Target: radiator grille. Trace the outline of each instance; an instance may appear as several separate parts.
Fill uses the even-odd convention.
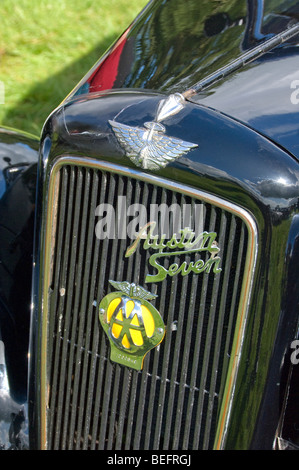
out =
[[[46,421],[46,448],[53,449],[208,449],[213,447],[236,326],[248,246],[248,228],[241,218],[226,209],[182,193],[125,175],[102,169],[64,163],[55,176],[55,197],[50,219],[51,235],[45,255],[50,258],[51,272],[48,279],[46,324],[47,330],[45,345],[47,386]],[[204,205],[204,230],[217,232],[222,258],[222,273],[167,277],[163,282],[145,286],[159,296],[153,303],[163,317],[166,328],[165,340],[146,355],[142,372],[109,361],[110,346],[98,319],[98,306],[103,297],[114,289],[109,284],[109,279],[134,282],[143,286],[148,267],[149,250],[143,250],[141,244],[134,256],[125,259],[124,254],[129,240],[99,240],[95,235],[95,208],[102,203],[117,203],[117,197],[125,195],[131,204],[138,202],[145,204],[167,202],[194,204],[199,202]]]

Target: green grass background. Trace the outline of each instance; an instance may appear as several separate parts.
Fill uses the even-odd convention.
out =
[[[4,104],[0,104],[0,125],[16,128],[39,136],[44,122],[49,114],[65,97],[108,48],[120,35],[147,3],[146,0],[0,0],[1,25],[0,30],[0,80],[5,86]]]

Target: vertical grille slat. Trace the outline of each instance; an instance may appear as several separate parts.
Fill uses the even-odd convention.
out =
[[[248,248],[248,229],[243,219],[217,204],[176,191],[124,174],[82,165],[63,164],[56,175],[57,206],[53,215],[52,242],[48,248],[51,258],[51,272],[47,289],[48,314],[47,319],[47,380],[49,384],[49,399],[47,407],[47,449],[170,449],[208,449],[213,447],[216,433],[218,415],[225,388],[242,293]],[[101,204],[110,204],[116,209],[119,197],[126,197],[126,205],[143,204],[149,210],[151,204],[202,205],[204,230],[216,232],[222,259],[222,272],[217,275],[210,273],[169,276],[162,282],[145,285],[144,279],[151,269],[149,264],[150,250],[144,250],[141,242],[133,256],[125,258],[126,249],[133,242],[126,238],[98,239],[95,235],[97,207]],[[164,341],[146,355],[142,371],[137,371],[110,361],[110,344],[99,322],[99,303],[113,289],[108,280],[134,282],[157,294],[157,299],[151,302],[162,315],[166,328]],[[172,255],[171,260],[164,258],[165,267],[182,262],[182,256]],[[187,253],[183,259],[189,264],[195,257]]]
[[[58,314],[56,320],[56,336],[60,337],[62,330],[67,331],[70,320],[69,316],[64,316],[63,312],[68,309],[67,302],[69,305],[70,299],[68,295],[68,302],[65,301],[66,297],[60,295],[62,289],[66,289],[71,278],[68,278],[68,267],[70,255],[70,248],[72,244],[72,232],[73,212],[69,209],[74,207],[75,195],[75,177],[74,172],[71,172],[69,179],[68,197],[66,219],[66,225],[62,251],[62,257],[64,261],[60,266],[60,271],[59,276],[56,281],[56,287],[53,292],[58,296]],[[56,400],[55,406],[57,407],[57,418],[55,430],[55,446],[58,446],[60,434],[60,423],[62,418],[64,403],[64,384],[60,378],[65,376],[65,358],[67,353],[68,343],[65,334],[63,344],[57,344],[55,359],[57,362],[57,368],[59,371],[57,387],[57,396],[61,396],[61,400]],[[56,264],[60,264],[58,259]],[[53,393],[52,398],[56,397]],[[57,254],[58,258],[60,255],[58,252]]]
[[[90,371],[89,381],[91,379],[92,371],[89,364],[91,359],[90,354],[91,346],[90,342],[93,336],[85,335],[86,331],[93,331],[93,315],[92,306],[94,298],[95,278],[93,274],[95,271],[95,257],[96,249],[94,246],[94,228],[91,220],[95,210],[97,199],[98,180],[97,175],[93,175],[93,181],[88,171],[86,174],[86,187],[91,188],[91,200],[88,198],[89,192],[87,192],[83,205],[82,216],[82,224],[86,225],[83,231],[84,235],[81,240],[82,244],[81,250],[84,251],[84,262],[78,266],[78,272],[77,285],[79,285],[83,277],[83,284],[88,286],[82,296],[78,296],[79,312],[79,335],[76,336],[77,330],[77,326],[74,321],[73,336],[71,342],[77,341],[78,345],[77,349],[76,364],[80,364],[75,371],[75,378],[76,388],[73,394],[73,403],[77,402],[77,396],[80,396],[79,403],[79,410],[77,414],[77,433],[83,428],[83,421],[85,417],[89,417],[85,405],[86,391],[80,387],[80,382],[88,383],[88,371]],[[73,437],[75,422],[73,414],[69,435]],[[86,204],[90,205],[90,213],[89,222],[88,226],[85,216],[85,211],[89,215],[89,208]],[[87,319],[81,312],[88,312]],[[83,436],[83,441],[87,444],[87,439]],[[80,448],[78,439],[76,449]],[[71,389],[71,382],[68,387]],[[90,410],[90,405],[86,407]],[[80,368],[83,370],[80,374]],[[83,347],[84,351],[80,352]]]

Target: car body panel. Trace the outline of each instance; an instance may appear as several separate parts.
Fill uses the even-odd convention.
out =
[[[286,289],[285,280],[292,276],[292,254],[287,266],[283,262],[292,240],[292,222],[298,209],[299,183],[299,168],[295,159],[272,142],[246,126],[212,109],[186,102],[183,111],[163,121],[168,135],[184,139],[199,145],[185,156],[154,172],[153,178],[165,178],[170,181],[200,189],[239,205],[253,215],[258,224],[258,249],[257,262],[242,354],[230,418],[230,424],[225,438],[227,448],[271,448],[281,411],[279,383],[286,353],[285,347],[291,343],[296,331],[297,321],[298,291],[293,292],[290,286]],[[166,97],[162,94],[128,90],[117,90],[85,97],[76,97],[64,104],[52,115],[44,129],[43,141],[48,150],[44,155],[44,166],[40,167],[40,193],[45,194],[43,183],[48,177],[51,167],[57,159],[65,157],[90,158],[131,169],[132,173],[136,167],[125,154],[114,135],[110,122],[116,119],[133,127],[147,121],[153,121],[160,101]],[[39,219],[45,220],[44,208],[46,202],[44,198]],[[268,409],[268,402],[273,405]]]
[[[0,179],[1,183],[0,218],[1,247],[0,252],[0,357],[0,448],[11,449],[28,448],[29,441],[28,434],[28,407],[27,398],[28,376],[28,356],[30,323],[32,262],[36,182],[39,142],[39,138],[10,129],[0,129],[0,153],[1,164]]]
[[[231,69],[236,60],[257,47],[262,48],[264,43],[289,28],[295,23],[299,13],[297,1],[284,2],[276,1],[269,5],[263,1],[258,0],[250,2],[242,1],[231,2],[225,9],[221,4],[216,10],[210,1],[204,2],[189,1],[187,10],[184,1],[151,2],[140,17],[127,30],[69,96],[99,92],[113,88],[137,88],[161,91],[169,94],[177,91],[181,93],[193,88],[200,90],[190,99],[208,107],[211,107],[243,122],[282,146],[299,158],[297,121],[299,111],[297,74],[298,34],[286,42],[263,54],[251,64],[246,64],[237,71],[232,70],[221,81],[217,73],[227,67]],[[216,74],[216,83],[212,74]]]

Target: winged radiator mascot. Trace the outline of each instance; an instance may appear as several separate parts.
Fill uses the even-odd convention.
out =
[[[158,296],[155,294],[153,294],[140,286],[134,285],[136,284],[131,284],[128,282],[119,282],[111,280],[109,280],[110,284],[115,288],[132,297],[141,299],[146,300],[152,300],[156,298]]]
[[[165,127],[159,122],[178,113],[184,106],[184,98],[180,93],[175,93],[160,102],[158,107],[156,121],[144,122],[144,128],[140,127],[133,127],[114,121],[108,120],[120,145],[126,152],[127,155],[136,166],[149,170],[157,170],[164,167],[171,162],[190,151],[193,148],[199,145],[191,143],[177,138],[165,136]]]

